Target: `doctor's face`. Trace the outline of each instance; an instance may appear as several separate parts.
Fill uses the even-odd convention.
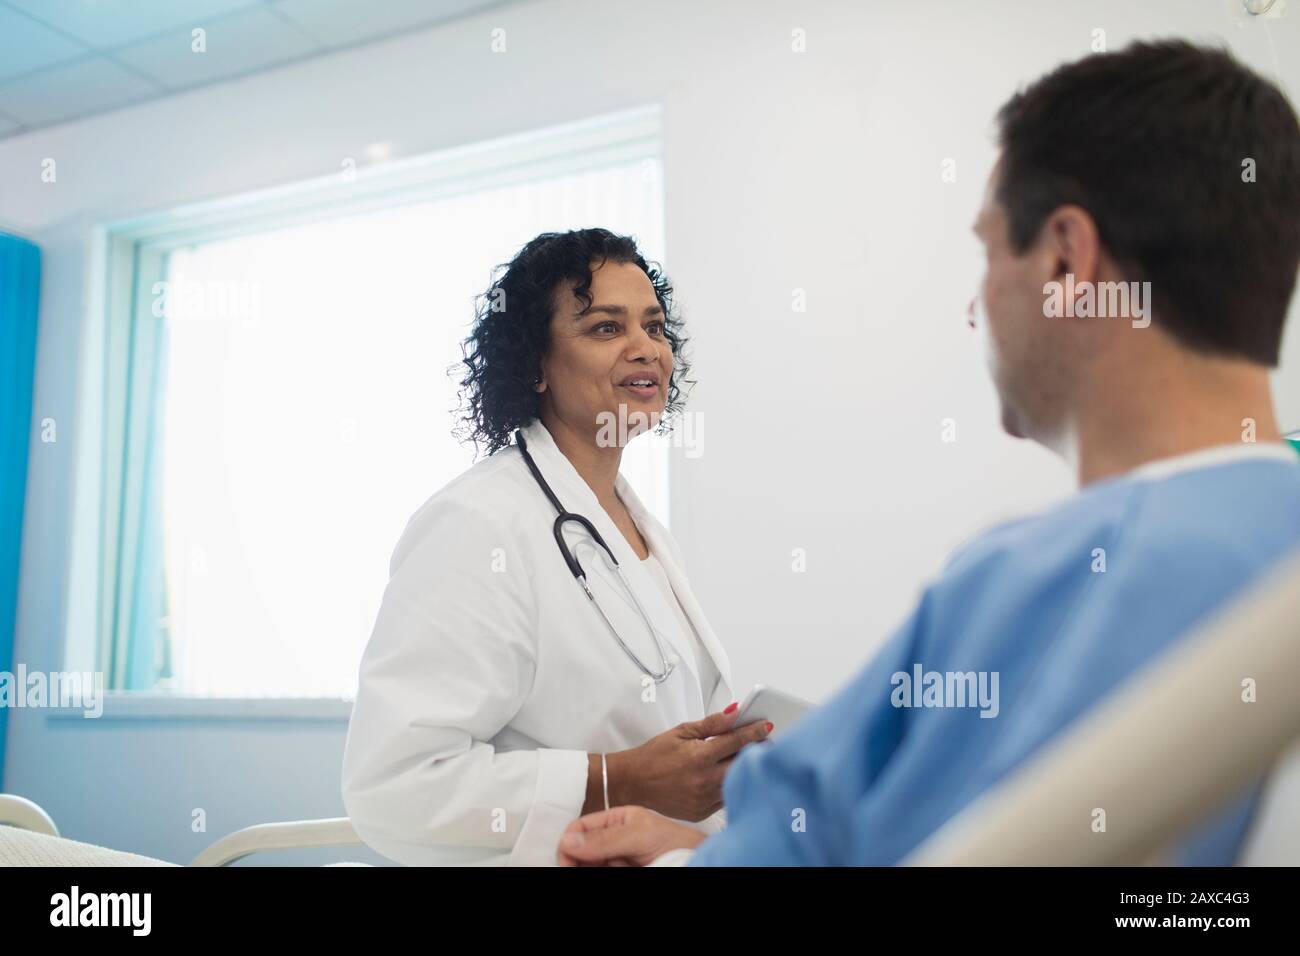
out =
[[[673,352],[664,332],[664,315],[648,276],[634,263],[606,262],[592,272],[590,307],[574,294],[572,283],[559,287],[554,294],[548,351],[542,360],[542,420],[548,426],[556,420],[579,434],[590,434],[594,442],[602,435],[635,435],[657,423],[664,409],[673,367]]]
[[[976,329],[984,339],[987,363],[1000,400],[1002,425],[1010,435],[1048,442],[1063,421],[1069,376],[1068,359],[1072,347],[1065,335],[1066,325],[1045,319],[1043,283],[1055,277],[1055,260],[1047,244],[1037,239],[1021,253],[1012,245],[1009,220],[996,194],[1001,165],[995,167],[986,186],[983,202],[973,228],[986,253],[986,268],[980,288],[983,328]]]

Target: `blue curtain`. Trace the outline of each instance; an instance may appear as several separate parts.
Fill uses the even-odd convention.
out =
[[[16,610],[34,382],[40,277],[40,254],[38,248],[26,240],[0,233],[0,671],[12,673]],[[0,784],[3,777],[8,708],[0,706]]]

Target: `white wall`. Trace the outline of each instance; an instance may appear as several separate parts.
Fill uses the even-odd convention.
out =
[[[823,698],[882,642],[953,546],[996,519],[1044,505],[1070,491],[1069,475],[1049,454],[999,433],[994,399],[962,315],[982,265],[969,226],[994,152],[992,114],[1016,86],[1089,51],[1093,28],[1104,28],[1112,49],[1139,35],[1226,39],[1245,61],[1270,74],[1274,61],[1259,22],[1238,29],[1230,0],[966,3],[958,0],[790,3],[671,0],[654,4],[538,0],[389,42],[0,142],[0,220],[39,241],[46,253],[34,418],[60,421],[60,442],[32,447],[16,655],[32,669],[56,669],[63,631],[78,351],[84,314],[88,227],[95,221],[338,171],[343,160],[382,140],[406,155],[657,100],[665,103],[668,260],[694,339],[699,386],[692,406],[704,416],[704,455],[676,463],[673,512],[697,592],[731,654],[739,687],[764,680],[813,698]],[[11,713],[5,787],[46,804],[69,836],[183,860],[216,833],[268,819],[343,813],[336,786],[344,723],[59,721],[17,710]],[[1300,428],[1300,322],[1294,309],[1278,393],[1284,425]],[[1289,89],[1299,85],[1300,13],[1269,22]],[[209,836],[189,833],[191,807],[209,810]],[[489,29],[507,29],[508,53],[489,52]],[[58,160],[58,183],[39,181],[44,157]],[[955,418],[958,442],[940,443],[940,421]],[[807,30],[807,53],[790,52],[793,28]],[[941,183],[940,162],[956,159],[958,182]],[[807,550],[807,573],[790,572],[794,548]],[[806,289],[808,312],[790,310],[795,288]]]

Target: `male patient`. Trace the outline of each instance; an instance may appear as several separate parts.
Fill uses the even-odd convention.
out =
[[[738,756],[724,786],[728,829],[710,838],[640,807],[619,807],[571,823],[558,849],[561,864],[647,864],[673,849],[692,850],[692,865],[893,864],[1121,683],[1185,636],[1200,621],[1300,545],[1300,460],[1280,436],[1268,388],[1300,262],[1300,126],[1282,93],[1220,51],[1174,42],[1139,44],[1063,66],[1012,98],[999,112],[999,153],[975,227],[988,255],[978,312],[1007,432],[1053,449],[1077,472],[1080,493],[1050,511],[998,527],[958,552],[878,656],[828,702],[770,745],[749,747]],[[1172,849],[1176,864],[1232,864],[1258,794],[1256,787]],[[973,699],[961,707],[909,685],[923,673],[975,672],[999,692],[996,712]]]

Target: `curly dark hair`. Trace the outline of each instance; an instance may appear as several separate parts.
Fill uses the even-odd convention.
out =
[[[690,364],[683,352],[687,340],[682,331],[682,319],[673,311],[673,288],[657,263],[646,262],[632,237],[618,235],[599,227],[562,232],[545,232],[526,243],[510,262],[496,267],[492,284],[476,301],[475,320],[469,336],[462,342],[462,360],[449,368],[449,374],[465,371],[460,383],[457,438],[475,443],[476,455],[483,444],[489,456],[510,444],[513,431],[528,424],[540,415],[541,397],[532,386],[541,378],[541,360],[549,346],[553,296],[561,282],[575,281],[574,295],[590,307],[592,272],[606,262],[634,264],[648,276],[664,314],[664,334],[675,358],[665,407],[657,432],[671,428],[671,419],[683,408]]]

